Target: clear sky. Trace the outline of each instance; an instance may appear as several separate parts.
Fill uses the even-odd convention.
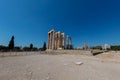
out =
[[[0,0],[0,45],[6,45],[8,44],[11,37],[13,34],[15,37],[15,42],[16,46],[29,46],[30,43],[33,43],[35,47],[40,47],[42,46],[44,41],[48,42],[47,41],[47,33],[49,30],[54,28],[57,31],[65,32],[67,34],[72,36],[74,46],[81,46],[83,45],[85,41],[90,43],[92,46],[95,45],[101,45],[105,43],[112,44],[120,44],[120,0]]]

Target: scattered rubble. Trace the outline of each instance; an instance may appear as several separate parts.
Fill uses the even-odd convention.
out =
[[[82,62],[75,62],[76,65],[82,65],[84,63]]]

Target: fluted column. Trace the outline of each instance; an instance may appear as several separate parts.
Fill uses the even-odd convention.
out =
[[[66,36],[64,36],[64,49],[66,49]]]
[[[72,39],[73,38],[69,37],[70,43],[70,49],[74,48],[72,46]]]
[[[48,49],[50,49],[50,33],[48,33]]]
[[[55,49],[55,32],[54,29],[51,33],[53,34],[51,34],[52,36],[52,43],[51,46],[52,44],[52,49]]]
[[[52,42],[51,37],[51,32],[50,35],[50,50],[51,48],[51,40]]]
[[[65,44],[65,40],[63,35],[62,40],[62,48],[64,48]]]
[[[66,39],[66,48],[69,49],[69,36],[67,36]]]

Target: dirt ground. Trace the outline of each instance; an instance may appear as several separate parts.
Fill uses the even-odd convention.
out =
[[[22,56],[1,57],[0,58],[0,80],[120,80],[120,52],[108,52],[106,53],[100,54],[96,56],[90,56],[69,54],[57,55],[41,54]],[[79,65],[75,63],[77,62],[81,62],[84,64]]]

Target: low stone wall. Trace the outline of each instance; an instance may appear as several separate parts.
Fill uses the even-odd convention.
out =
[[[47,51],[43,51],[31,52],[0,52],[0,57],[14,56],[22,56],[31,55],[35,55],[38,54],[36,55],[43,54],[71,54],[84,55],[88,55],[92,56],[94,54],[90,52],[92,51],[78,50],[45,50]]]
[[[56,53],[67,54],[76,54],[89,55],[93,55],[89,49],[89,51],[83,50],[48,50],[45,52],[49,53],[58,54]]]
[[[41,54],[46,52],[39,51],[35,51],[37,52],[0,52],[0,57],[4,57],[15,56],[21,56],[32,55],[36,55]]]

